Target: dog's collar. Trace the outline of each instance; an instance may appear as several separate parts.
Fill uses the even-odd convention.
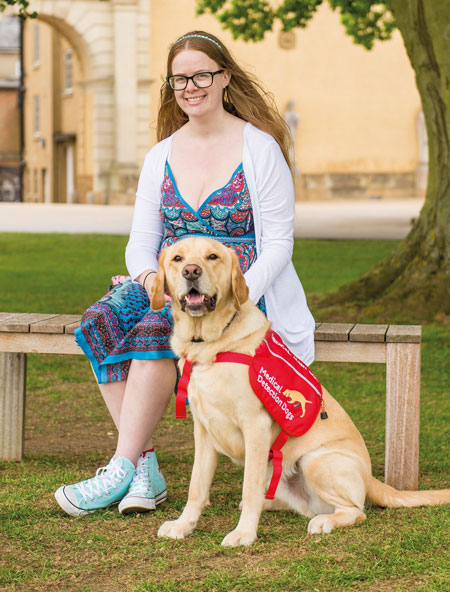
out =
[[[235,311],[231,319],[225,327],[222,332],[222,334],[224,333],[235,319],[237,315],[237,311]],[[204,342],[204,340],[200,338],[195,338],[194,336],[191,340],[192,343],[199,343]]]

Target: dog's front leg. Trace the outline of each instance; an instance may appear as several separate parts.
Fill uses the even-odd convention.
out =
[[[229,546],[249,545],[257,539],[257,530],[261,513],[263,509],[264,497],[264,491],[271,434],[270,423],[265,417],[258,426],[254,422],[244,431],[245,445],[245,458],[241,516],[237,526],[222,540],[222,545]]]
[[[195,421],[194,427],[195,453],[187,503],[180,517],[176,520],[163,523],[158,532],[158,537],[167,537],[175,539],[186,538],[195,528],[198,520],[204,507],[209,504],[209,495],[211,483],[217,466],[218,454],[212,445],[206,434],[205,430],[199,421]]]

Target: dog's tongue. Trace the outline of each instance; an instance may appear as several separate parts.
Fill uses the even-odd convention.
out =
[[[186,301],[191,305],[200,304],[204,301],[204,296],[201,294],[197,292],[193,292],[186,295]]]

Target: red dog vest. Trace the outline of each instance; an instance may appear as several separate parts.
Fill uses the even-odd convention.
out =
[[[290,436],[301,436],[309,430],[315,421],[320,410],[323,406],[323,398],[321,384],[307,366],[289,350],[276,332],[269,330],[263,341],[257,349],[254,356],[232,352],[225,352],[217,355],[216,362],[241,363],[249,366],[249,379],[253,390],[271,415],[283,429],[271,447],[269,457],[273,462],[273,475],[266,495],[266,499],[273,499],[282,473],[282,454],[281,449]],[[181,377],[179,381],[176,402],[176,418],[186,418],[187,388],[193,363],[186,359]],[[324,410],[321,418],[327,417]]]

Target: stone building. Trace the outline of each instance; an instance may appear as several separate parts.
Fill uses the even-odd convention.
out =
[[[20,53],[20,21],[14,17],[2,17],[0,21],[0,201],[19,201],[21,192],[21,132]]]
[[[414,81],[414,76],[398,31],[389,42],[377,43],[372,52],[354,44],[346,34],[337,14],[324,2],[307,28],[286,34],[275,31],[266,35],[265,42],[254,44],[234,40],[211,15],[195,16],[195,0],[31,0],[30,9],[39,12],[39,19],[26,22],[24,33],[25,82],[26,86],[25,115],[25,200],[72,201],[102,203],[132,203],[139,172],[145,153],[156,140],[155,131],[159,95],[169,44],[190,29],[204,29],[221,37],[244,67],[257,74],[291,124],[295,138],[297,199],[317,199],[387,197],[409,197],[423,194],[426,171],[423,156],[423,130],[419,129],[421,105]],[[38,62],[35,55],[37,44],[40,52]]]
[[[24,114],[25,134],[25,153],[26,167],[24,177],[24,201],[73,203],[80,200],[85,201],[87,193],[92,190],[92,175],[88,163],[89,147],[93,133],[85,130],[86,120],[89,116],[90,105],[86,104],[85,95],[80,91],[79,83],[82,78],[80,62],[77,53],[64,36],[55,28],[42,21],[29,19],[25,22],[23,51],[26,89]]]
[[[150,40],[153,73],[163,72],[168,42],[193,27],[208,29],[222,38],[248,70],[257,74],[266,88],[272,93],[281,112],[294,111],[297,120],[295,150],[297,174],[296,187],[298,199],[333,199],[337,198],[404,197],[423,195],[424,187],[416,183],[416,171],[419,165],[419,140],[416,122],[421,106],[412,69],[398,30],[390,41],[378,42],[370,52],[352,42],[340,22],[339,14],[331,10],[327,2],[323,3],[307,27],[283,35],[279,30],[266,35],[264,42],[255,44],[232,40],[231,34],[221,30],[218,22],[210,15],[188,19],[185,14],[193,14],[196,0],[167,0],[163,2],[152,2],[152,33]],[[155,122],[158,87],[156,83],[152,88],[152,122]]]

